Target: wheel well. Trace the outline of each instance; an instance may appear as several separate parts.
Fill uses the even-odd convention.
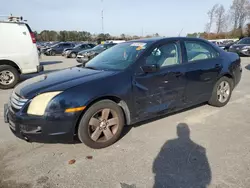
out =
[[[103,100],[107,100],[107,99],[112,101],[116,103],[120,106],[124,114],[125,120],[125,125],[129,125],[131,122],[130,111],[126,103],[126,102],[119,98],[114,96],[104,96],[106,97],[102,97],[94,100],[90,103],[88,104],[86,109],[84,111],[79,117],[76,124],[75,129],[75,134],[77,134],[77,130],[78,130],[79,123],[83,115],[87,109],[95,103],[100,101]]]
[[[8,65],[14,67],[16,69],[17,69],[18,72],[21,73],[21,71],[19,67],[18,68],[17,64],[12,61],[8,60],[0,60],[0,65]]]
[[[222,76],[230,78],[232,80],[233,86],[234,88],[234,79],[232,75],[228,74],[225,74]]]

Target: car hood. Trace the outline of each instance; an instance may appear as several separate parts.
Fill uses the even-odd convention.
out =
[[[78,67],[74,67],[72,68],[66,69],[47,74],[40,75],[33,78],[27,80],[18,85],[15,89],[14,92],[20,96],[29,99],[41,93],[47,92],[58,91],[63,91],[73,87],[84,83],[89,81],[106,77],[110,76],[116,73],[115,71],[109,71],[95,70],[84,68]]]
[[[235,44],[231,46],[234,48],[238,48],[241,49],[246,46],[250,46],[246,44]]]
[[[88,52],[96,52],[98,50],[88,49],[86,50],[81,51],[77,54],[82,55]]]

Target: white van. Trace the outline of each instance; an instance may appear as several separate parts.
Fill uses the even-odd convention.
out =
[[[28,24],[22,21],[22,17],[14,17],[10,16],[8,21],[0,21],[0,89],[7,89],[12,88],[18,83],[20,78],[20,74],[25,74],[34,73],[38,72],[43,71],[43,67],[39,64],[39,58],[36,44],[36,40],[34,34],[30,28]]]

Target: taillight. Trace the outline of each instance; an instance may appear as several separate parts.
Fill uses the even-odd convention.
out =
[[[31,31],[30,35],[33,43],[36,43],[36,39],[34,33],[32,32]]]

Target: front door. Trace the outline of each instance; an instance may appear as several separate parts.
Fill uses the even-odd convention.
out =
[[[187,77],[186,100],[191,104],[197,104],[203,102],[208,101],[211,96],[213,88],[222,69],[222,61],[218,53],[212,46],[205,42],[194,40],[187,40],[182,43],[186,52],[184,58],[184,62],[187,66],[186,79]]]
[[[145,73],[139,70],[133,79],[133,88],[134,94],[135,106],[137,113],[137,118],[145,118],[159,114],[169,112],[181,106],[185,89],[186,83],[185,75],[186,67],[182,62],[181,50],[179,41],[173,41],[156,46],[154,49],[146,54],[145,57],[144,65],[148,65],[153,64],[158,66],[159,70],[155,72],[149,73]]]

